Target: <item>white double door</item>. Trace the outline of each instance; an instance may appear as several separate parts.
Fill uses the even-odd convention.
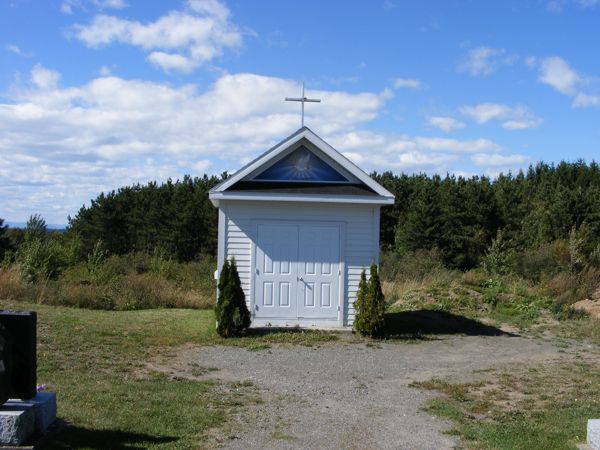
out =
[[[258,225],[255,252],[254,304],[256,318],[289,319],[311,318],[316,319],[337,319],[339,310],[340,274],[340,224],[312,223],[267,223]]]

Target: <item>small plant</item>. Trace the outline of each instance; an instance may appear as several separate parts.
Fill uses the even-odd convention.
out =
[[[362,271],[357,296],[355,303],[356,315],[354,323],[354,329],[363,336],[377,337],[383,334],[385,326],[385,320],[384,316],[386,307],[385,299],[382,290],[376,264],[372,263],[370,267],[370,277],[367,282],[365,270]]]
[[[95,242],[91,252],[87,256],[87,268],[89,273],[91,277],[95,279],[98,277],[101,267],[103,263],[106,258],[106,253],[103,248],[103,243],[100,239]]]
[[[506,240],[504,239],[502,230],[498,229],[496,237],[493,240],[486,254],[483,259],[483,267],[488,274],[495,275],[507,275],[510,271],[510,261],[512,256],[510,250],[508,249]]]
[[[250,324],[250,313],[247,307],[235,261],[233,258],[231,261],[225,261],[219,278],[218,287],[219,293],[215,312],[217,323],[217,331],[219,335],[226,338],[240,335]]]

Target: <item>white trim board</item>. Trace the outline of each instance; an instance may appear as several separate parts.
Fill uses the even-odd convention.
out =
[[[354,196],[348,195],[344,196],[336,195],[328,195],[318,194],[306,195],[275,193],[237,192],[220,192],[211,194],[210,199],[215,206],[218,206],[220,200],[241,200],[264,201],[304,202],[329,203],[345,203],[364,204],[383,205],[394,204],[394,197],[388,198],[383,198],[379,196]]]

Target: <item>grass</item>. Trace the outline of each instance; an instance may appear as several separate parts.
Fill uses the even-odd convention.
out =
[[[582,314],[574,314],[569,308],[556,311],[556,299],[539,284],[531,283],[514,276],[508,276],[492,278],[485,275],[482,271],[456,272],[446,270],[415,278],[401,278],[383,283],[383,290],[389,305],[388,310],[390,314],[421,311],[436,311],[462,317],[498,327],[508,326],[519,329],[523,333],[538,335],[546,331],[566,339],[575,339],[600,344],[600,328],[597,322]]]
[[[568,363],[537,366],[515,366],[501,370],[485,371],[483,380],[467,383],[452,383],[445,380],[435,379],[424,382],[412,383],[413,387],[436,390],[444,395],[431,401],[424,407],[428,412],[451,421],[453,426],[450,432],[463,438],[468,448],[536,450],[541,448],[549,450],[573,449],[577,443],[585,442],[587,419],[597,416],[600,406],[600,363],[594,361]]]
[[[253,350],[266,348],[273,343],[286,343],[312,345],[337,339],[333,333],[289,330],[255,334],[237,339],[224,340],[215,333],[213,311],[170,309],[159,309],[136,311],[103,311],[2,301],[0,307],[7,309],[30,309],[38,311],[38,382],[48,384],[48,389],[57,393],[59,415],[68,425],[50,444],[50,448],[195,448],[206,444],[209,430],[221,426],[230,414],[249,402],[257,402],[251,385],[243,383],[233,386],[179,377],[175,378],[150,370],[145,362],[159,356],[168,356],[172,349],[185,344],[198,345],[222,344],[243,346]],[[211,370],[199,368],[194,375],[202,375]]]
[[[114,255],[93,264],[80,262],[57,270],[52,277],[36,272],[30,273],[22,265],[16,264],[0,267],[0,298],[15,301],[29,302],[33,300],[37,303],[107,310],[132,310],[154,308],[183,308],[210,309],[214,307],[216,295],[213,275],[216,262],[213,257],[207,256],[198,261],[186,262],[178,262],[155,255],[143,253],[132,253],[125,255]]]

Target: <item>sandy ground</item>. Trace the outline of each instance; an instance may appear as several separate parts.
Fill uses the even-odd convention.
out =
[[[576,352],[585,351],[584,344],[572,343],[566,350],[563,343],[558,347],[549,339],[528,338],[511,335],[489,336],[456,336],[444,335],[431,340],[385,342],[368,345],[339,341],[313,347],[281,344],[257,351],[233,347],[181,348],[175,357],[153,369],[168,371],[173,376],[189,376],[193,370],[197,374],[207,368],[199,377],[220,380],[232,386],[238,383],[253,387],[261,402],[241,405],[238,412],[225,428],[212,437],[211,445],[231,449],[450,449],[458,445],[455,437],[443,433],[450,425],[421,411],[422,403],[437,394],[408,386],[413,381],[429,380],[433,377],[449,378],[453,381],[465,381],[473,378],[474,371],[516,363],[554,362],[573,358]]]

